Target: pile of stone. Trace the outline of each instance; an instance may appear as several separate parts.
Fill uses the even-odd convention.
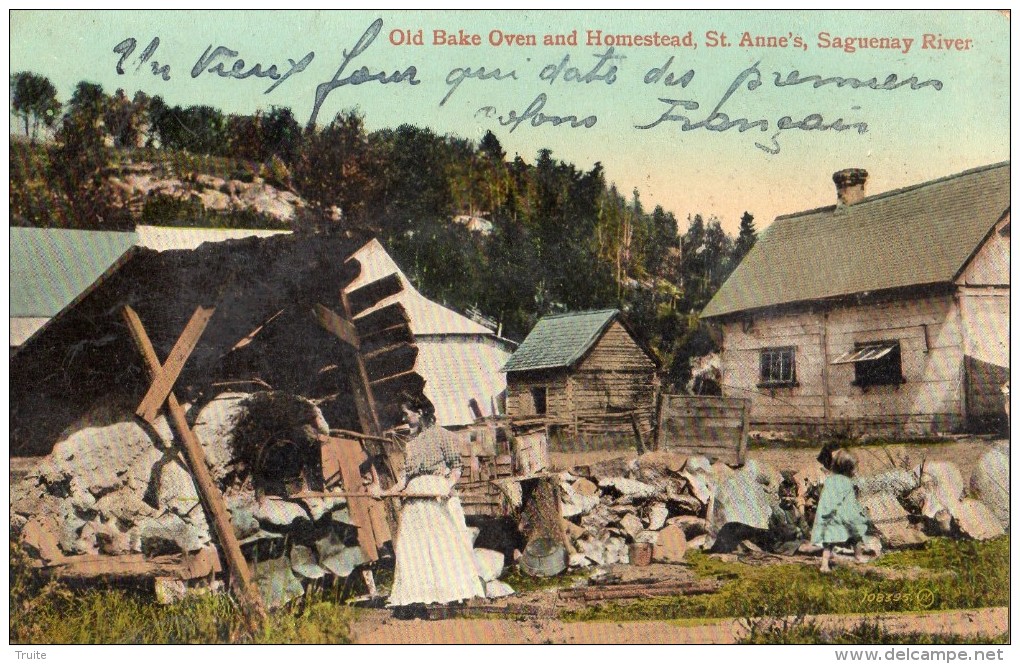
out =
[[[688,548],[719,552],[765,550],[778,553],[818,552],[810,544],[810,532],[824,477],[819,466],[780,472],[753,459],[738,469],[700,457],[687,458],[650,454],[628,461],[622,457],[560,474],[561,506],[572,568],[628,562],[636,544],[652,544],[652,562],[679,562]],[[867,545],[874,551],[922,544],[932,534],[987,540],[1008,531],[1008,441],[991,448],[982,458],[967,488],[957,467],[949,462],[924,463],[910,470],[896,469],[856,479],[859,498],[873,526]]]
[[[170,554],[194,554],[214,546],[213,533],[199,498],[198,490],[162,416],[150,430],[131,419],[106,423],[84,423],[57,443],[51,452],[14,482],[11,489],[11,526],[23,536],[29,554],[46,565],[74,556],[143,554],[147,558]],[[197,412],[193,428],[202,442],[211,474],[221,488],[235,533],[268,607],[279,606],[302,594],[311,582],[326,583],[347,577],[365,561],[345,498],[278,499],[271,496],[258,496],[250,480],[238,481],[238,464],[232,439],[239,414],[244,411],[249,394],[223,394]],[[496,580],[502,572],[502,554],[477,550],[478,562],[493,596],[513,592]],[[325,433],[325,422],[318,413],[308,425]]]
[[[652,544],[652,560],[659,562],[681,562],[688,547],[701,548],[709,545],[707,509],[716,488],[716,475],[723,472],[703,458],[660,458],[653,455],[644,455],[631,461],[621,458],[573,469],[560,475],[561,510],[570,544],[570,566],[579,567],[629,562],[632,544]]]

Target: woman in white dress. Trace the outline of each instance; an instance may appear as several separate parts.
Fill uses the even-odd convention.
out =
[[[395,575],[387,606],[404,607],[417,604],[450,603],[485,596],[485,589],[477,571],[460,501],[454,493],[454,487],[461,474],[461,458],[455,437],[443,428],[436,425],[432,403],[409,400],[403,407],[405,419],[411,427],[412,437],[407,443],[403,476],[396,485],[382,495],[410,495],[404,498],[395,545]],[[435,497],[415,497],[423,494]]]

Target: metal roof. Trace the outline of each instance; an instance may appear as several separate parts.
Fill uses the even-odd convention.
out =
[[[135,245],[138,236],[132,232],[114,232],[40,228],[12,227],[10,231],[10,317],[48,318],[57,314],[92,285],[127,252]]]
[[[700,314],[705,318],[784,304],[927,284],[952,283],[993,227],[1010,207],[1010,163],[1005,162],[866,198],[850,206],[832,206],[777,218]]]
[[[583,357],[588,350],[619,315],[619,311],[615,309],[567,313],[546,316],[539,320],[520,346],[503,367],[504,372],[511,372],[566,367],[571,366]]]

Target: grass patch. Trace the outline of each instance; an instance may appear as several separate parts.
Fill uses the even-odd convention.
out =
[[[930,437],[924,437],[893,439],[881,437],[844,440],[844,444],[849,448],[870,447],[880,447],[910,445],[929,445],[950,444],[959,441],[952,438]],[[820,450],[824,441],[816,439],[795,438],[770,440],[758,438],[751,438],[748,443],[749,449],[756,450],[787,449],[809,449]]]
[[[229,595],[218,593],[190,597],[178,603],[164,606],[155,603],[151,594],[123,589],[93,589],[75,592],[58,582],[45,582],[29,567],[28,558],[11,539],[10,638],[11,644],[208,644],[231,643],[284,644],[299,643],[338,644],[351,642],[350,626],[356,614],[355,610],[338,603],[331,592],[310,590],[304,597],[285,608],[271,612],[261,632],[252,636],[247,632],[242,612]]]
[[[832,574],[822,575],[814,565],[790,564],[755,566],[723,561],[700,552],[688,553],[690,568],[700,577],[721,579],[725,583],[718,592],[705,595],[653,598],[623,603],[608,603],[562,613],[563,619],[574,621],[609,620],[666,620],[670,619],[798,616],[822,614],[867,614],[1009,606],[1009,540],[1007,536],[984,542],[932,539],[922,549],[891,553],[880,561],[885,568],[921,568],[915,578],[891,578],[874,570],[837,567]]]
[[[932,634],[920,632],[892,632],[875,620],[863,620],[849,628],[823,628],[810,619],[801,620],[795,619],[791,621],[764,621],[750,622],[748,635],[738,640],[738,644],[772,644],[795,645],[815,644],[842,645],[870,644],[875,645],[981,645],[1009,643],[1009,634],[968,636],[952,634]]]
[[[565,588],[573,586],[576,582],[587,577],[589,573],[583,570],[573,571],[567,571],[559,575],[551,577],[533,577],[522,572],[515,565],[500,577],[500,581],[508,584],[518,593],[523,593],[540,590]]]

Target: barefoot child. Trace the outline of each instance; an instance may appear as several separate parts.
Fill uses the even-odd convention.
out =
[[[857,498],[851,479],[856,469],[856,460],[849,452],[839,449],[832,453],[830,468],[832,472],[825,480],[819,500],[811,537],[812,544],[823,546],[821,572],[830,572],[830,563],[834,545],[842,543],[853,542],[857,559],[861,561],[863,554],[863,538],[867,530],[867,518]]]

